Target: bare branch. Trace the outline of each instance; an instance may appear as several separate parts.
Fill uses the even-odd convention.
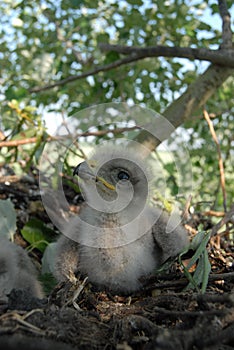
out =
[[[67,77],[67,78],[60,80],[52,84],[41,87],[36,87],[29,90],[30,93],[45,91],[51,89],[55,87],[62,86],[68,83],[94,75],[98,74],[99,72],[103,72],[108,71],[114,68],[116,68],[122,65],[130,63],[141,59],[143,57],[134,57],[130,56],[122,59],[117,60],[111,63],[106,65],[100,66],[96,68],[80,74]]]
[[[196,59],[209,61],[215,64],[222,66],[234,68],[234,59],[233,61],[234,50],[230,49],[226,50],[211,50],[203,48],[199,49],[174,47],[170,47],[160,46],[143,48],[135,47],[131,47],[118,45],[100,44],[100,48],[104,51],[114,51],[123,54],[128,54],[128,56],[115,61],[106,65],[103,65],[83,73],[76,75],[70,76],[66,78],[56,82],[52,84],[41,87],[35,87],[29,90],[30,93],[45,91],[51,89],[55,87],[62,86],[71,82],[85,78],[89,76],[95,75],[101,72],[105,72],[110,70],[145,58],[156,57],[172,57],[187,58],[191,60],[195,60]]]
[[[19,140],[2,141],[0,143],[0,148],[5,147],[16,147],[21,145],[32,144],[30,143],[35,143],[39,140],[38,139],[37,137],[33,137],[31,138],[27,138]]]
[[[203,212],[202,215],[207,216],[219,217],[223,217],[225,214],[225,212],[213,211],[214,210],[210,210]]]
[[[229,12],[228,11],[226,0],[219,0],[218,2],[220,15],[222,19],[222,43],[221,48],[224,49],[228,49],[233,47],[232,42],[232,38],[231,21],[231,17]]]
[[[103,136],[109,133],[116,134],[122,133],[122,132],[135,130],[140,129],[137,125],[132,127],[126,127],[113,129],[101,130],[97,131],[87,132],[78,133],[74,135],[56,136],[47,136],[49,137],[43,141],[47,142],[56,141],[61,141],[70,137],[70,138],[75,139],[79,137],[98,136]],[[14,140],[4,141],[0,142],[0,148],[5,147],[15,147],[27,144],[35,143],[38,141],[38,137],[31,137],[33,138],[29,138],[20,140]]]
[[[204,48],[175,47],[169,47],[160,45],[147,47],[146,48],[117,45],[113,45],[101,43],[99,45],[100,49],[104,52],[114,51],[126,55],[133,55],[138,56],[138,54],[141,58],[150,57],[159,57],[159,56],[171,58],[177,57],[178,58],[186,58],[192,60],[198,59],[212,62],[212,63],[224,66],[228,66],[234,68],[234,63],[233,58],[234,50],[231,49],[227,50],[212,50]]]
[[[222,190],[223,196],[223,205],[225,213],[226,211],[226,197],[225,180],[224,167],[222,159],[221,149],[220,148],[220,144],[215,131],[214,128],[212,121],[210,120],[208,112],[205,110],[203,110],[203,115],[207,122],[212,136],[217,148],[219,163],[220,178],[220,182]]]

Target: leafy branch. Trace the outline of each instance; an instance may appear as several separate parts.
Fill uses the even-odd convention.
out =
[[[139,59],[153,57],[182,58],[186,58],[192,60],[198,59],[208,61],[214,64],[234,68],[234,63],[233,58],[234,50],[230,48],[228,49],[214,50],[203,48],[176,47],[171,47],[159,45],[157,46],[145,47],[147,48],[125,46],[119,45],[114,45],[103,43],[99,44],[100,49],[104,52],[108,52],[110,51],[120,53],[126,55],[132,55],[132,57],[138,57]]]
[[[30,93],[40,92],[44,91],[49,90],[56,87],[65,85],[72,82],[91,76],[95,75],[101,72],[106,72],[118,67],[144,59],[149,58],[155,57],[180,58],[187,58],[191,60],[195,60],[196,59],[208,61],[215,64],[225,67],[234,68],[234,63],[233,59],[234,51],[233,49],[225,49],[221,51],[217,50],[212,50],[203,48],[199,49],[192,48],[178,47],[171,47],[161,46],[142,48],[108,44],[100,43],[99,46],[102,51],[110,51],[119,53],[124,54],[128,54],[128,56],[117,60],[108,64],[104,65],[98,67],[85,72],[81,73],[77,75],[73,75],[66,78],[45,86],[41,87],[35,87],[29,90]]]
[[[185,277],[188,279],[189,283],[186,287],[186,289],[192,288],[201,293],[205,293],[210,277],[209,277],[211,270],[211,265],[209,261],[209,257],[207,249],[207,245],[211,237],[218,235],[218,232],[222,226],[226,225],[229,223],[234,223],[233,216],[234,218],[234,203],[230,209],[220,221],[219,223],[213,226],[212,230],[208,233],[204,231],[198,232],[191,242],[179,256],[179,262],[183,269]],[[192,250],[194,253],[187,266],[183,262],[183,256]],[[197,264],[193,275],[190,271],[194,264]]]
[[[226,0],[219,0],[219,9],[222,20],[222,44],[219,50],[214,50],[203,48],[177,47],[169,47],[160,45],[147,47],[146,48],[117,45],[113,45],[106,43],[100,43],[99,46],[102,52],[114,52],[128,56],[114,61],[108,64],[100,66],[77,75],[72,75],[51,84],[46,85],[42,87],[35,87],[29,90],[30,93],[41,92],[60,86],[91,76],[95,75],[101,72],[106,72],[118,67],[147,58],[154,57],[181,58],[186,58],[192,60],[198,59],[208,61],[215,65],[228,68],[234,68],[234,61],[233,59],[234,51],[232,43],[232,34],[230,22],[230,15],[227,8]],[[66,42],[60,31],[57,23],[56,22],[57,35],[60,41],[65,42],[66,46],[71,47],[71,44]],[[76,56],[78,52],[74,52],[74,47],[71,48]]]

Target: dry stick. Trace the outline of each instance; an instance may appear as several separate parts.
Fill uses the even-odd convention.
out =
[[[224,217],[223,217],[221,221],[214,226],[213,227],[211,231],[211,236],[212,236],[216,235],[219,230],[221,227],[229,222],[230,222],[234,223],[234,203],[231,207],[230,211],[226,213]]]
[[[77,140],[76,141],[75,139],[74,144],[79,151],[80,151],[81,155],[82,158],[86,160],[87,158],[86,154],[84,152],[80,146]],[[63,113],[62,114],[63,124],[65,127],[68,133],[71,138],[73,137],[66,120],[65,121],[65,117]]]
[[[192,199],[192,195],[190,194],[186,201],[186,202],[185,206],[184,211],[182,216],[186,221],[189,217],[190,212],[189,211]]]
[[[207,211],[206,211],[201,214],[204,216],[210,216],[219,217],[223,217],[225,214],[225,212],[219,212],[211,210]]]
[[[38,139],[37,137],[31,137],[33,138],[28,138],[20,140],[18,140],[4,141],[0,142],[0,148],[5,147],[16,147],[22,145],[33,143],[36,143]]]
[[[206,120],[208,124],[210,131],[215,143],[216,143],[219,161],[220,180],[223,196],[223,205],[225,213],[227,211],[226,200],[225,178],[224,169],[221,152],[219,141],[215,132],[212,121],[211,121],[208,113],[204,108],[203,113],[204,117]]]
[[[79,137],[96,136],[103,136],[109,133],[116,134],[121,133],[126,131],[130,131],[140,129],[140,127],[136,126],[132,127],[128,127],[112,129],[89,132],[78,133],[78,134],[72,136],[74,139]],[[36,143],[38,139],[37,137],[31,137],[33,138],[29,138],[20,140],[16,140],[4,141],[0,142],[0,148],[5,147],[16,147],[22,145],[33,143]],[[60,136],[54,137],[50,136],[46,139],[43,141],[49,142],[54,141],[58,141],[66,139],[70,136],[68,135],[64,135],[66,136]]]
[[[146,291],[161,289],[177,288],[182,288],[186,286],[188,284],[188,280],[185,278],[181,278],[178,280],[170,280],[170,278],[175,278],[172,276],[164,275],[166,276],[160,276],[157,278],[163,282],[159,282],[153,283],[149,285],[145,285],[144,290]],[[209,275],[209,282],[212,282],[224,280],[226,282],[230,281],[234,281],[234,272],[227,272],[229,273],[225,273],[215,274],[213,273]]]

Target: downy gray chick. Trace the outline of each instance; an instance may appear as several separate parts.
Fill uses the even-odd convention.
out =
[[[32,297],[43,298],[43,294],[41,286],[37,278],[37,272],[31,260],[27,254],[24,249],[11,242],[5,237],[1,237],[0,240],[0,299],[7,302],[7,296],[13,289],[22,290],[29,292]]]
[[[61,236],[57,243],[57,250],[55,256],[54,274],[58,281],[64,281],[79,271],[83,275],[88,277],[89,281],[101,288],[106,288],[116,293],[129,293],[137,290],[141,287],[140,278],[151,274],[158,268],[170,257],[176,256],[185,246],[188,242],[188,237],[184,228],[159,209],[149,207],[148,200],[150,193],[150,171],[146,167],[146,162],[129,149],[101,146],[94,154],[91,159],[78,165],[74,172],[81,180],[79,184],[83,192],[86,201],[80,211],[79,217],[74,217],[65,229],[65,236]]]

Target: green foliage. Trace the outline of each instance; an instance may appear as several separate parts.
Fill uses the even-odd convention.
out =
[[[137,46],[171,45],[180,46],[208,47],[212,44],[218,44],[221,36],[217,29],[202,18],[203,13],[208,9],[208,5],[200,0],[192,5],[181,0],[149,2],[141,1],[128,1],[122,2],[114,1],[64,1],[54,4],[47,0],[43,2],[37,1],[2,1],[0,7],[4,26],[1,27],[0,38],[2,45],[0,60],[1,72],[3,79],[3,85],[2,92],[8,101],[15,99],[26,103],[48,106],[53,103],[53,109],[74,113],[76,108],[83,108],[94,103],[131,99],[136,103],[147,103],[148,107],[152,107],[160,112],[171,100],[172,92],[180,93],[190,81],[183,64],[174,59],[159,59],[149,58],[131,65],[120,67],[116,70],[98,74],[92,81],[88,78],[60,87],[35,94],[29,94],[28,91],[36,86],[40,87],[60,80],[72,75],[81,74],[99,65],[110,63],[119,58],[119,54],[113,53],[103,54],[97,45],[102,42],[107,43]],[[138,85],[144,96],[136,93]],[[193,70],[196,64],[191,64],[189,69]]]
[[[47,247],[48,243],[52,241],[55,235],[54,231],[49,228],[41,221],[35,218],[29,220],[21,230],[21,233],[25,240],[29,243],[30,243],[32,249],[36,248],[42,252],[44,252],[45,248]]]
[[[63,1],[54,4],[50,1],[4,1],[0,5],[2,23],[0,30],[1,53],[0,58],[1,88],[1,112],[0,129],[8,134],[8,139],[17,140],[36,137],[37,142],[20,148],[3,148],[0,161],[15,163],[24,158],[26,173],[34,162],[38,163],[47,135],[42,117],[48,112],[59,112],[66,116],[74,115],[78,111],[98,103],[118,101],[138,103],[160,113],[190,85],[208,64],[195,61],[159,58],[148,58],[104,72],[36,93],[30,92],[33,88],[53,84],[69,77],[79,75],[120,59],[122,55],[114,52],[102,53],[99,47],[100,43],[145,47],[158,45],[215,48],[219,47],[221,40],[221,26],[217,29],[217,17],[209,18],[209,24],[205,14],[210,13],[216,17],[218,13],[218,5],[207,1],[187,2],[181,0],[161,1],[96,1],[83,0]],[[185,122],[177,138],[184,138],[190,152],[195,186],[193,191],[194,201],[208,200],[216,209],[221,209],[223,200],[220,185],[217,152],[206,123],[199,113],[191,120]],[[228,193],[227,200],[229,205],[234,195],[234,187],[232,179],[233,143],[233,98],[234,80],[231,78],[219,89],[206,106],[208,112],[215,115],[213,121],[220,143],[225,166],[226,188]],[[167,185],[172,196],[176,196],[180,185],[174,171],[175,164],[166,162],[164,166]],[[78,128],[81,132],[86,130],[92,121],[78,118]],[[234,4],[229,0],[227,4],[231,13]],[[65,163],[65,169],[69,172],[69,165]],[[105,134],[104,139],[113,137]],[[99,142],[101,138],[96,138],[95,142]]]
[[[206,247],[209,241],[210,236],[207,232],[202,231],[198,232],[188,247],[181,253],[179,257],[179,261],[189,282],[186,289],[196,289],[198,292],[205,293],[207,287],[209,276],[211,270],[211,266],[209,261],[208,254]],[[190,260],[187,266],[184,265],[182,259],[184,254],[185,254],[190,250],[194,251],[194,254]],[[196,268],[193,276],[189,271],[194,264],[196,264]]]
[[[209,130],[207,123],[201,115],[201,117],[185,123],[186,133],[189,135],[187,143],[193,168],[193,174],[195,186],[194,191],[194,201],[207,201],[211,203],[208,205],[221,210],[223,209],[223,197],[220,182],[220,173],[217,148]],[[234,193],[233,170],[233,159],[234,155],[233,150],[234,118],[234,102],[233,98],[234,78],[229,78],[224,84],[222,91],[217,91],[216,96],[210,101],[210,105],[211,118],[219,143],[221,151],[225,174],[227,198],[227,206],[229,207],[233,201]],[[216,100],[220,101],[218,106]]]
[[[37,162],[44,147],[44,142],[46,141],[47,137],[46,129],[41,115],[37,111],[37,107],[23,104],[14,99],[9,101],[5,109],[5,113],[2,119],[2,129],[8,132],[11,139],[11,141],[18,141],[28,139],[29,143],[28,145],[27,142],[23,148],[23,157],[26,162],[25,171],[27,171],[31,165],[33,161]],[[12,149],[5,149],[4,158],[8,163],[12,163],[17,161],[19,156],[17,147],[14,148],[12,153]],[[30,142],[34,137],[36,139],[32,141],[32,146],[29,146]]]
[[[66,116],[70,116],[89,106],[106,102],[130,102],[146,106],[160,113],[188,87],[205,68],[207,64],[194,62],[184,59],[149,58],[105,72],[35,93],[31,91],[36,87],[41,88],[67,78],[85,73],[104,65],[110,64],[124,56],[114,52],[102,53],[99,47],[99,43],[107,43],[143,47],[160,45],[193,47],[218,48],[221,41],[221,27],[217,29],[215,16],[208,24],[205,14],[209,9],[214,16],[218,14],[218,4],[206,1],[186,2],[181,0],[159,1],[128,0],[124,1],[66,0],[54,3],[48,0],[42,1],[3,0],[0,4],[1,21],[0,28],[0,41],[1,45],[0,64],[1,85],[0,89],[1,105],[0,131],[4,132],[10,141],[19,141],[35,138],[35,142],[16,148],[5,147],[1,149],[0,162],[19,166],[19,161],[23,159],[25,173],[33,164],[37,166],[48,135],[42,118],[46,112],[59,112]],[[173,144],[168,143],[168,147],[180,149],[181,144],[185,144],[190,153],[194,179],[193,202],[205,201],[218,210],[223,209],[223,199],[220,182],[217,150],[206,122],[199,111],[198,114],[185,122],[179,131],[174,132]],[[234,103],[233,97],[234,79],[230,77],[208,102],[206,108],[210,114],[219,140],[225,168],[227,199],[227,207],[231,204],[234,194],[233,169]],[[195,252],[189,264],[184,270],[189,282],[188,288],[206,290],[210,268],[206,246],[210,236],[201,231],[195,238],[189,248]],[[49,229],[39,220],[31,219],[21,231],[23,237],[35,248],[43,252],[53,238],[53,231]],[[0,232],[12,238],[16,228],[16,215],[11,201],[0,201]],[[177,196],[181,184],[176,172],[176,162],[161,160],[167,187],[172,197]],[[78,117],[77,131],[83,132],[93,123],[83,115]],[[50,259],[53,243],[48,247],[44,256],[44,264],[46,273],[50,270]],[[64,170],[69,176],[73,173],[67,156],[64,165]],[[99,118],[97,130],[105,130],[107,121]],[[170,212],[171,203],[157,193],[158,196]],[[193,276],[188,270],[195,262],[197,267]],[[51,179],[51,185],[57,187],[57,175]],[[67,179],[66,183],[78,191],[77,186]],[[227,0],[228,7],[233,9],[233,0]],[[111,139],[112,135],[105,134],[102,139]],[[186,164],[182,164],[183,173],[186,174]],[[94,142],[99,143],[101,139],[97,137]],[[134,132],[127,134],[133,139]],[[123,133],[115,137],[124,137]]]

